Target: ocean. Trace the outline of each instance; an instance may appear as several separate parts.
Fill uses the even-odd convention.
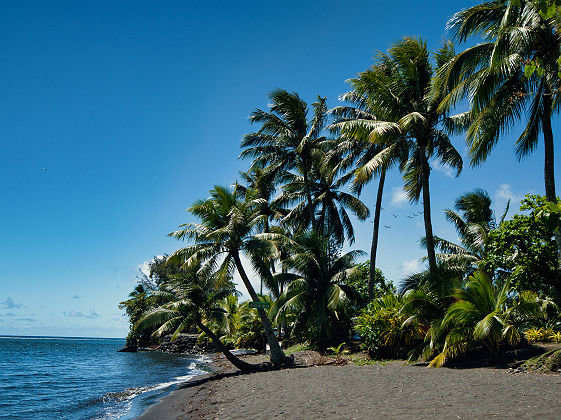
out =
[[[118,353],[125,343],[123,339],[39,337],[12,337],[0,336],[0,418],[19,419],[108,419],[112,418],[129,419],[138,416],[147,408],[182,383],[195,376],[209,371],[207,358],[196,355],[189,356],[154,352]]]

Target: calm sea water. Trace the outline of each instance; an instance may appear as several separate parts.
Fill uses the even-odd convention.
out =
[[[208,370],[205,359],[194,355],[190,357],[156,352],[120,353],[116,351],[124,345],[124,339],[92,339],[29,337],[0,337],[0,418],[51,419],[55,418],[64,419],[134,418],[166,394],[195,375],[201,374]]]

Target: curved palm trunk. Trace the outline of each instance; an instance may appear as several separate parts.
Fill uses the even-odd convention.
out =
[[[555,188],[554,167],[554,143],[551,122],[551,114],[552,98],[548,95],[544,95],[544,107],[547,111],[543,113],[542,121],[545,151],[544,175],[546,198],[548,202],[557,203],[557,200]],[[558,256],[557,266],[558,270],[561,270],[561,227],[555,231],[555,238],[557,246],[557,258]]]
[[[278,341],[274,333],[271,322],[264,310],[258,307],[258,312],[261,319],[270,349],[271,353],[271,362],[275,364],[282,364],[285,360],[285,356],[281,349]],[[245,286],[254,302],[259,302],[259,299],[243,267],[238,252],[232,254],[236,267]]]
[[[368,285],[368,300],[372,301],[373,297],[376,269],[376,259],[378,240],[382,197],[385,180],[385,170],[383,170],[380,176],[377,194],[375,211],[373,232],[370,256],[369,276]]]
[[[430,173],[430,168],[425,154],[423,149],[420,149],[421,171],[422,190],[423,198],[423,208],[425,231],[427,255],[429,263],[429,269],[431,273],[435,273],[437,267],[436,262],[434,240],[432,227],[430,203],[429,179]]]
[[[210,337],[213,342],[218,348],[233,365],[237,368],[244,372],[249,372],[258,370],[260,368],[258,366],[248,363],[240,359],[231,353],[228,349],[215,334],[200,321],[196,321],[197,327],[201,329],[206,335]]]

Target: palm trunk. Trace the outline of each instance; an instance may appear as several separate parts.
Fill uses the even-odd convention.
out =
[[[368,288],[368,300],[372,302],[373,296],[376,272],[376,258],[378,241],[380,216],[383,191],[385,180],[385,170],[382,170],[379,181],[374,218],[374,223],[370,257]]]
[[[210,337],[213,342],[218,348],[233,365],[237,368],[244,372],[249,372],[259,370],[258,366],[248,363],[240,359],[231,353],[228,349],[215,334],[200,321],[196,321],[197,327],[201,329],[206,335]]]
[[[434,241],[431,217],[429,184],[430,168],[424,151],[421,147],[419,151],[421,163],[421,179],[422,183],[423,205],[424,220],[426,241],[426,246],[430,272],[434,274],[436,271],[437,266],[436,261]]]
[[[305,161],[303,164],[303,169],[304,169],[303,173],[304,187],[307,201],[309,210],[309,215],[311,223],[313,230],[317,231],[317,224],[315,219],[312,199],[308,176],[308,169]]]
[[[544,95],[544,107],[546,111],[543,115],[542,120],[544,139],[545,152],[544,175],[546,198],[548,202],[558,203],[557,202],[554,173],[554,143],[551,122],[551,112],[552,100],[550,95]],[[557,246],[557,258],[558,256],[557,266],[558,270],[561,270],[561,225],[555,232],[555,238]]]
[[[271,362],[275,364],[280,364],[285,361],[285,356],[281,349],[278,341],[274,333],[271,322],[264,310],[258,307],[257,309],[262,322],[267,340],[270,347],[271,357]],[[233,256],[236,267],[245,286],[254,302],[258,302],[260,301],[243,267],[238,253],[236,251]]]

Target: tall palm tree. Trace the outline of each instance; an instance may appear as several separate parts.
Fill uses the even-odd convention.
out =
[[[382,199],[386,174],[389,166],[401,157],[406,158],[407,154],[395,147],[374,143],[369,140],[369,135],[378,119],[383,121],[391,119],[391,115],[383,115],[385,109],[381,106],[384,102],[383,96],[388,91],[382,88],[387,79],[385,65],[375,65],[366,71],[359,74],[349,81],[354,90],[342,95],[339,99],[351,105],[334,107],[330,112],[337,120],[328,127],[334,133],[339,135],[339,142],[336,150],[331,153],[329,159],[338,162],[336,167],[337,171],[348,172],[346,176],[352,178],[351,190],[359,195],[364,185],[371,181],[375,175],[379,176],[375,207],[369,265],[368,299],[372,300],[374,296],[374,286],[376,282],[376,259],[378,243]],[[382,160],[380,154],[383,150],[387,158]],[[381,160],[384,164],[380,165]]]
[[[431,216],[429,183],[430,169],[429,159],[433,158],[455,169],[458,176],[462,168],[462,158],[451,143],[445,129],[450,124],[447,114],[438,108],[443,96],[435,94],[431,91],[434,72],[454,56],[454,49],[452,43],[447,43],[435,53],[436,69],[431,64],[428,50],[425,41],[414,38],[404,38],[393,45],[387,54],[379,53],[376,65],[385,70],[373,83],[376,88],[381,90],[378,106],[384,109],[383,115],[388,120],[371,122],[370,126],[369,141],[387,146],[381,153],[378,165],[384,167],[389,166],[388,161],[395,158],[394,150],[399,150],[399,167],[404,180],[404,189],[411,201],[418,201],[422,195],[427,254],[430,271],[437,271]],[[374,163],[371,169],[377,167]]]
[[[519,120],[525,120],[525,127],[515,144],[515,152],[519,160],[534,151],[538,145],[540,132],[544,136],[544,178],[546,197],[548,201],[556,203],[554,168],[554,144],[551,121],[554,114],[558,112],[561,81],[558,75],[561,38],[554,20],[543,17],[536,1],[519,1],[497,0],[484,3],[456,13],[447,24],[460,43],[473,36],[483,38],[484,42],[469,48],[457,56],[440,70],[437,84],[440,90],[448,93],[440,108],[448,108],[467,96],[471,102],[470,110],[456,117],[456,130],[461,131],[466,130],[466,139],[470,147],[469,152],[471,163],[474,167],[485,161],[501,135],[513,129]],[[524,73],[524,66],[530,60],[540,64],[540,69],[528,77]],[[561,263],[561,235],[557,234],[558,255]]]
[[[352,245],[354,241],[354,229],[348,213],[354,214],[360,220],[365,220],[370,214],[369,210],[363,202],[353,195],[341,190],[342,186],[347,182],[348,178],[344,177],[338,177],[334,166],[324,157],[321,161],[321,165],[314,165],[311,186],[312,203],[314,212],[317,216],[316,223],[319,231],[332,237],[337,243],[342,244],[346,237]],[[296,202],[300,204],[296,205],[282,220],[289,225],[298,226],[304,215],[305,208],[302,204],[305,203],[304,190],[304,178],[288,172],[285,176],[286,183],[283,187],[283,192],[277,201],[287,204]]]
[[[269,113],[257,108],[250,116],[250,123],[260,123],[261,127],[258,132],[245,135],[241,144],[243,150],[239,157],[249,157],[254,159],[254,165],[266,166],[270,165],[278,176],[295,168],[303,178],[304,191],[307,203],[308,223],[313,229],[317,228],[312,202],[310,174],[316,152],[324,139],[322,133],[327,117],[327,110],[326,99],[318,96],[317,102],[312,103],[314,116],[308,122],[308,106],[295,92],[291,93],[285,90],[278,89],[268,94],[271,102]]]
[[[236,268],[252,300],[256,303],[260,300],[252,285],[242,264],[240,254],[244,253],[251,259],[259,259],[271,247],[268,242],[258,239],[254,235],[257,227],[262,224],[263,216],[256,214],[255,210],[256,202],[242,200],[243,195],[239,191],[233,190],[217,185],[210,193],[210,198],[197,201],[187,210],[199,219],[201,223],[189,223],[180,225],[180,229],[168,235],[181,240],[187,239],[193,242],[191,246],[178,250],[170,256],[170,261],[183,261],[188,264],[196,260],[201,260],[210,267],[217,268],[216,276],[223,279],[228,278]],[[276,364],[284,363],[285,358],[273,330],[270,319],[264,309],[260,308],[258,310],[271,351],[271,361]]]
[[[175,340],[181,332],[195,326],[205,333],[232,364],[242,371],[253,371],[258,370],[259,366],[250,364],[234,356],[207,324],[220,320],[224,316],[223,302],[225,298],[233,293],[233,286],[230,282],[225,283],[217,282],[207,268],[201,267],[199,263],[195,261],[182,275],[173,277],[163,284],[160,290],[152,291],[153,294],[164,298],[168,303],[150,309],[136,323],[134,328],[138,331],[157,327],[153,335],[157,336],[169,332],[173,332],[171,339]]]
[[[281,219],[288,213],[288,210],[280,206],[279,202],[273,199],[276,192],[277,175],[272,167],[260,167],[257,163],[245,172],[240,172],[240,175],[245,184],[236,186],[240,191],[246,195],[248,199],[256,201],[257,206],[256,210],[261,216],[266,216],[263,220],[262,232],[266,233],[270,232],[270,222]]]

